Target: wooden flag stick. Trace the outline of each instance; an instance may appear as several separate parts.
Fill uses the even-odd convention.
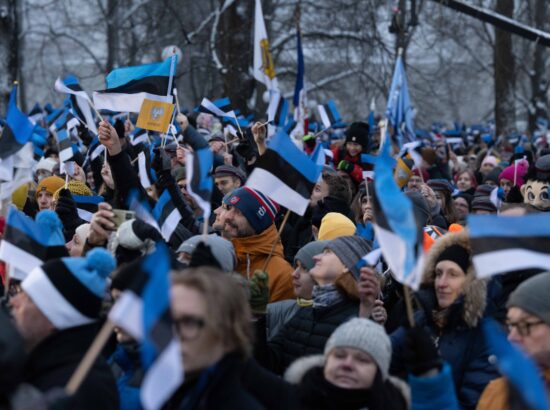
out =
[[[403,285],[405,303],[406,305],[407,316],[409,323],[411,327],[415,327],[415,322],[413,313],[412,302],[409,288],[407,285]]]
[[[175,87],[173,90],[174,97],[175,96],[177,112],[180,113],[181,113],[180,105],[177,90]]]
[[[227,146],[240,140],[238,137],[234,139],[233,140],[227,141],[223,143],[226,147]]]
[[[208,218],[204,220],[203,225],[203,240],[206,244],[207,241],[208,233],[209,222]]]
[[[90,99],[88,99],[88,101],[92,109],[93,109],[100,120],[100,121],[104,121],[104,119],[103,118]],[[128,114],[129,116],[129,113]]]
[[[273,242],[270,252],[263,267],[262,271],[264,271],[265,272],[271,258],[275,249],[277,243],[280,239],[282,233],[288,219],[291,211],[287,209],[287,211],[277,233],[277,236]]]
[[[68,396],[75,394],[89,372],[92,366],[104,347],[116,325],[112,321],[107,320],[96,337],[70,379],[65,389]]]

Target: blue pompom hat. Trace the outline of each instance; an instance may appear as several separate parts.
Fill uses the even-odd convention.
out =
[[[259,191],[248,187],[240,187],[224,197],[223,202],[228,206],[233,206],[241,212],[254,230],[256,234],[260,234],[272,225],[279,210],[279,205],[268,197]]]
[[[51,260],[33,270],[21,284],[22,288],[41,311],[52,323],[56,328],[60,330],[92,323],[98,319],[101,308],[101,304],[107,288],[107,278],[116,265],[114,257],[103,248],[95,248],[84,257],[70,257]]]

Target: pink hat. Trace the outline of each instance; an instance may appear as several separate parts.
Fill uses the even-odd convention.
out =
[[[481,164],[482,167],[484,164],[489,163],[493,165],[493,166],[497,166],[498,165],[498,161],[496,157],[491,155],[486,155]]]
[[[514,173],[516,173],[516,186],[521,187],[525,182],[524,177],[527,172],[528,168],[528,162],[525,160],[521,160],[515,165],[511,165],[505,168],[500,174],[498,178],[499,182],[504,178],[510,181],[514,182]],[[516,172],[513,168],[517,167]]]

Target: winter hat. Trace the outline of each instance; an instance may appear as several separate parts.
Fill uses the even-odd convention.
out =
[[[488,163],[493,165],[495,168],[498,164],[498,160],[495,156],[489,155],[487,155],[483,160],[480,168],[482,168],[484,164]]]
[[[46,158],[44,157],[40,159],[41,160],[37,163],[36,170],[36,171],[40,170],[44,170],[49,172],[52,173],[54,168],[58,163],[55,159],[51,158]]]
[[[63,179],[57,176],[51,176],[41,180],[38,185],[35,194],[37,198],[40,191],[45,191],[52,195],[58,190],[64,186],[65,182]]]
[[[528,279],[519,285],[513,293],[510,296],[506,305],[507,308],[514,307],[518,307],[533,315],[537,316],[547,324],[550,325],[550,299],[548,295],[550,291],[550,272],[545,272],[536,275]]]
[[[358,261],[364,256],[371,251],[371,242],[359,236],[353,236],[348,236],[340,237],[329,242],[325,248],[331,250],[341,261],[348,270],[352,273],[355,278],[359,278],[359,268],[356,266]]]
[[[68,182],[67,187],[72,195],[81,196],[93,196],[93,193],[89,187],[84,183],[80,181],[76,180],[72,180]],[[54,200],[57,200],[59,198],[60,190],[64,188],[64,186],[57,190],[54,194]]]
[[[177,182],[183,179],[186,179],[186,168],[184,167],[178,167],[173,170],[172,173],[175,180]]]
[[[27,201],[29,187],[27,183],[25,183],[12,192],[12,203],[16,206],[18,210],[23,211],[24,209],[25,204]]]
[[[215,234],[211,234],[207,236],[206,244],[210,246],[211,251],[224,272],[230,273],[233,272],[236,264],[236,256],[233,244],[229,241]],[[176,252],[179,253],[185,252],[191,255],[199,242],[203,241],[203,235],[195,235],[182,243]]]
[[[432,179],[427,182],[427,183],[430,188],[435,191],[446,192],[450,194],[454,191],[449,181],[445,179]]]
[[[368,147],[369,141],[369,137],[370,129],[368,124],[364,122],[353,122],[345,132],[345,142],[354,142],[360,144],[365,151]]]
[[[487,184],[482,184],[477,187],[474,193],[474,198],[481,197],[490,196],[495,187]]]
[[[161,234],[152,226],[138,219],[133,219],[124,222],[119,226],[114,237],[113,241],[110,246],[110,250],[115,254],[118,264],[129,262],[135,258],[152,252],[155,248],[155,242],[162,240]]]
[[[435,264],[446,260],[451,261],[457,264],[461,268],[464,273],[467,273],[471,263],[470,253],[467,249],[462,246],[456,244],[448,247],[443,250],[439,255],[436,260]]]
[[[463,198],[468,203],[468,207],[470,211],[471,209],[473,198],[473,196],[472,195],[465,192],[460,192],[452,197],[455,199],[458,198]]]
[[[361,318],[354,318],[337,327],[328,340],[325,346],[324,352],[325,358],[335,347],[345,347],[358,349],[368,354],[373,359],[381,373],[383,380],[387,380],[389,373],[389,368],[392,352],[391,342],[383,327],[369,319]]]
[[[57,259],[49,261],[31,271],[27,278],[21,284],[22,288],[46,317],[50,320],[55,327],[60,330],[92,323],[99,318],[102,301],[106,290],[107,278],[115,266],[115,261],[112,255],[103,248],[96,248],[87,253],[87,257]]]
[[[240,187],[224,198],[224,204],[237,208],[244,216],[257,234],[262,232],[272,225],[279,210],[279,205],[275,202],[259,191],[248,187]]]
[[[514,181],[514,175],[515,173],[516,186],[521,187],[525,182],[524,177],[528,170],[528,165],[527,161],[523,160],[516,165],[511,165],[505,168],[500,174],[498,178],[499,183],[503,178],[508,180],[512,182]]]
[[[536,162],[534,168],[536,176],[533,179],[544,181],[550,181],[550,155],[541,156]]]
[[[335,239],[342,236],[349,236],[354,235],[356,231],[356,227],[352,221],[341,213],[333,212],[328,212],[323,218],[321,222],[318,238],[320,240],[330,240]]]
[[[483,210],[488,211],[492,213],[496,213],[497,212],[497,208],[490,199],[490,197],[488,196],[475,196],[472,202],[471,209],[473,211],[479,210]]]
[[[313,257],[319,254],[321,254],[326,247],[330,241],[321,240],[310,242],[298,250],[294,258],[294,265],[296,266],[298,261],[300,261],[304,268],[308,270],[308,271],[312,269],[315,264]]]
[[[483,177],[483,184],[487,184],[488,181],[493,181],[497,186],[499,182],[499,176],[502,171],[502,169],[498,167],[493,168],[488,174]]]
[[[217,177],[221,177],[230,176],[238,178],[241,182],[242,185],[246,182],[247,177],[246,175],[240,168],[228,165],[221,165],[217,167],[216,167],[214,175],[215,179]]]

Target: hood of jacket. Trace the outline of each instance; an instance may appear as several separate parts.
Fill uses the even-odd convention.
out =
[[[462,292],[463,298],[461,317],[469,328],[476,327],[483,316],[487,302],[487,280],[483,279],[477,279],[470,255],[470,265],[466,273],[466,281]],[[467,229],[456,233],[449,233],[436,240],[432,246],[426,258],[421,286],[428,289],[435,290],[435,270],[436,262],[440,254],[446,249],[454,245],[460,245],[469,251],[471,256],[472,250],[469,241],[469,235]]]

